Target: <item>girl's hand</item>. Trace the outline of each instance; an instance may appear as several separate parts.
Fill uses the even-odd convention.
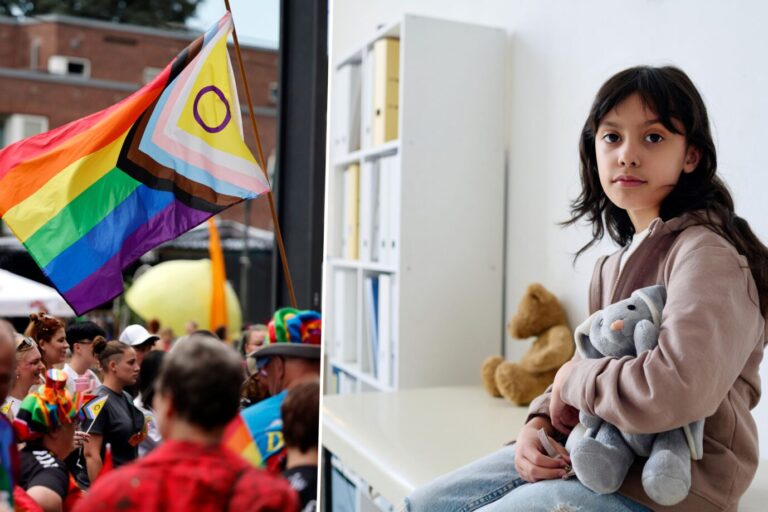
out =
[[[74,434],[74,446],[76,449],[81,447],[90,439],[90,435],[84,432],[80,431],[76,431]]]
[[[546,418],[540,416],[533,419],[523,427],[517,439],[515,451],[515,468],[522,479],[532,483],[537,481],[562,478],[566,473],[565,467],[570,464],[570,457],[564,447],[551,438],[550,439],[552,445],[560,454],[563,458],[553,458],[548,456],[538,437],[538,431],[541,427],[550,432],[552,426]]]
[[[561,400],[560,392],[562,385],[571,373],[574,362],[570,361],[564,364],[558,371],[555,377],[551,393],[550,402],[550,416],[553,428],[566,435],[570,433],[573,427],[579,423],[579,410]]]

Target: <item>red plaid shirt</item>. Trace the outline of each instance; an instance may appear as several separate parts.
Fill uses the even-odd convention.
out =
[[[105,511],[154,511],[183,512],[234,511],[293,512],[298,509],[298,497],[286,481],[255,468],[243,459],[221,446],[205,446],[195,443],[175,441],[166,441],[147,456],[110,472],[98,479],[84,498],[78,502],[74,512]]]

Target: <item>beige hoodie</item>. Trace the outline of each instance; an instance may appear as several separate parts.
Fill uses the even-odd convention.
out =
[[[589,414],[599,416],[627,432],[646,433],[666,431],[706,417],[703,460],[692,461],[692,486],[689,496],[680,504],[670,507],[659,506],[647,497],[640,481],[643,459],[636,461],[619,492],[658,511],[736,511],[739,500],[753,479],[758,461],[757,429],[750,410],[757,405],[760,395],[759,367],[767,339],[766,320],[760,311],[757,289],[746,261],[724,238],[685,215],[665,222],[658,218],[650,224],[648,237],[627,260],[623,271],[619,276],[619,262],[623,249],[597,262],[590,289],[590,313],[627,297],[637,288],[664,283],[668,293],[657,347],[634,358],[573,359],[579,360],[562,389],[562,400]],[[531,415],[549,415],[549,392],[534,400],[529,408]]]

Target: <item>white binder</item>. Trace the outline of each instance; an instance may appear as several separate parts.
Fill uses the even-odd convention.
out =
[[[361,261],[366,262],[372,261],[373,255],[373,238],[375,206],[378,200],[377,194],[378,186],[376,168],[374,164],[370,161],[366,161],[361,165],[360,182],[359,213],[359,245],[358,256]]]
[[[391,251],[390,226],[392,214],[391,209],[392,206],[390,189],[392,180],[391,173],[391,157],[382,157],[377,162],[379,171],[378,212],[378,262],[385,265],[392,264]]]
[[[355,362],[357,358],[355,338],[356,316],[356,275],[350,271],[337,270],[334,274],[334,290],[333,337],[334,355],[338,360],[346,362]]]
[[[392,301],[391,288],[391,276],[387,274],[381,274],[379,277],[379,293],[378,340],[379,342],[377,363],[378,375],[378,379],[384,386],[392,386],[392,355],[391,322]]]
[[[334,146],[335,154],[344,155],[360,149],[361,117],[361,110],[362,106],[361,99],[362,92],[361,75],[361,63],[350,63],[339,68],[336,74],[334,87],[336,90],[334,96],[336,107],[335,115]]]

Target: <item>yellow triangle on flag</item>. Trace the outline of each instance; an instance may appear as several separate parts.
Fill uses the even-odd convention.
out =
[[[11,410],[11,402],[7,402],[0,406],[0,413],[1,413],[7,417],[8,419],[12,421],[14,419],[13,414]]]
[[[227,48],[227,38],[222,37],[211,50],[206,60],[201,66],[189,93],[177,123],[177,127],[202,140],[211,147],[255,163],[255,159],[243,140],[240,108]]]
[[[97,418],[104,406],[108,398],[108,395],[102,395],[104,396],[97,397],[88,402],[84,407],[85,411],[87,417],[93,421]]]

